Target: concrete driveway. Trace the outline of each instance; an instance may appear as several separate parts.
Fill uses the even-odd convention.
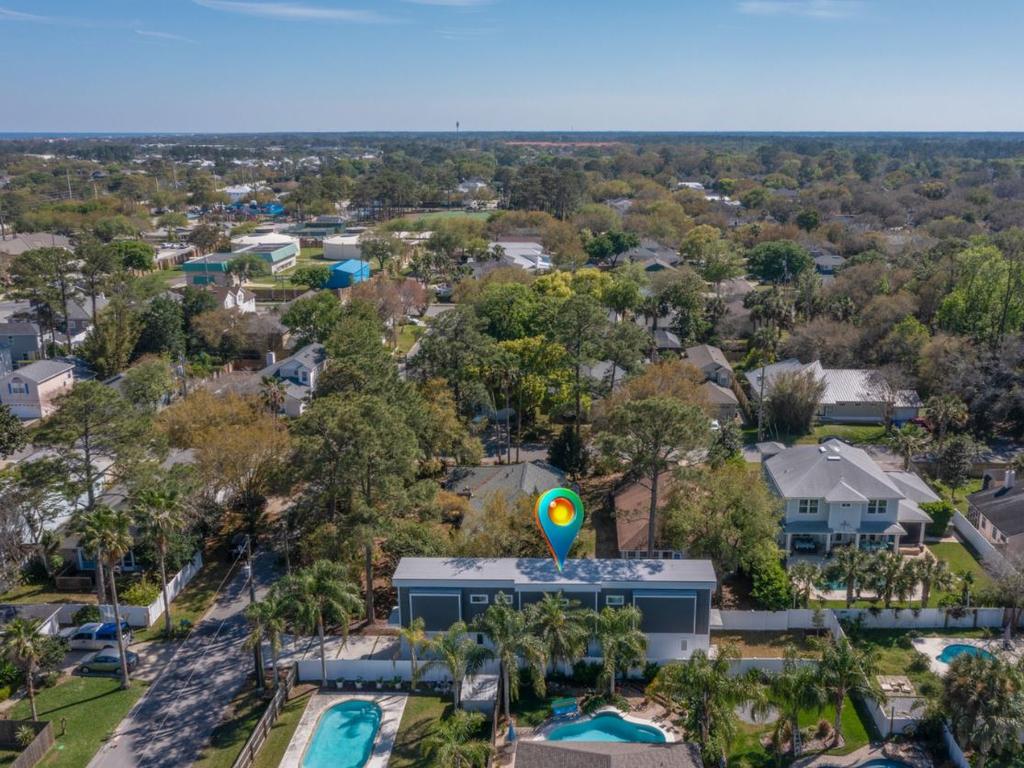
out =
[[[88,765],[92,768],[184,768],[196,760],[219,722],[226,707],[252,671],[252,654],[241,647],[247,629],[243,612],[249,601],[244,569],[239,569],[218,600],[190,635],[160,668],[160,672],[148,690],[118,727],[113,736]],[[254,566],[258,594],[263,594],[275,578],[273,553],[263,552],[256,555]]]

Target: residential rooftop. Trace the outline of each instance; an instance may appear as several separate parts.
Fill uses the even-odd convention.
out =
[[[397,586],[407,586],[414,582],[491,582],[510,587],[531,585],[572,586],[650,583],[716,583],[716,577],[711,560],[634,560],[612,559],[575,559],[566,561],[561,573],[551,558],[444,558],[407,557],[401,559],[391,581]]]

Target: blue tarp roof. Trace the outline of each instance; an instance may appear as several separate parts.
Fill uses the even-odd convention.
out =
[[[349,259],[344,261],[336,263],[331,267],[332,269],[349,273],[359,273],[370,266],[367,262],[356,259]]]

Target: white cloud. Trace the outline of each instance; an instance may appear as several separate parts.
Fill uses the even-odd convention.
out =
[[[855,15],[861,11],[863,3],[858,0],[742,0],[738,4],[738,10],[742,13],[750,15],[771,16],[797,16],[821,19],[830,19],[847,18]]]
[[[0,21],[17,21],[37,23],[61,23],[60,19],[56,17],[50,17],[20,12],[3,8],[0,8]]]
[[[474,40],[493,35],[497,30],[492,27],[478,27],[476,28],[453,28],[439,29],[438,34],[443,38],[449,40],[458,40],[463,41],[470,40]]]
[[[392,19],[372,11],[355,9],[331,8],[287,2],[248,2],[237,0],[193,0],[196,4],[209,9],[247,15],[285,20],[306,21],[337,21],[357,23],[389,23]]]
[[[176,34],[150,30],[136,29],[135,33],[140,36],[161,40],[186,43],[191,44],[197,44],[196,40]]]

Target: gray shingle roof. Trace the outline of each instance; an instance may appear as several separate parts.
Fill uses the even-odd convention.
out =
[[[1003,485],[974,493],[968,497],[971,508],[979,512],[987,519],[1002,533],[1008,536],[1024,533],[1024,485],[1018,483],[1008,489]]]
[[[738,405],[738,400],[734,392],[730,389],[711,381],[706,381],[701,386],[702,391],[709,404],[714,405]]]
[[[564,569],[560,574],[551,558],[443,558],[407,557],[401,559],[392,579],[396,586],[425,581],[440,585],[448,581],[462,584],[472,582],[502,582],[511,587],[517,585],[573,585],[635,583],[715,583],[716,577],[711,561],[694,559],[678,560],[579,559],[566,561]]]
[[[16,376],[37,383],[41,383],[67,372],[74,370],[74,365],[69,363],[56,360],[40,360],[18,369],[9,376]]]
[[[704,344],[690,347],[685,350],[686,358],[701,370],[712,365],[716,365],[731,370],[732,369],[720,348],[713,346]]]
[[[816,379],[824,382],[826,386],[820,401],[822,405],[831,405],[847,403],[881,403],[881,397],[873,391],[871,378],[874,372],[869,369],[824,369],[817,360],[806,365],[793,357],[768,366],[749,371],[745,374],[750,384],[753,397],[759,398],[762,372],[765,378],[765,395],[769,395],[775,382],[785,373],[804,372],[813,373]],[[908,389],[899,393],[896,403],[896,407],[920,407],[922,403],[916,391]]]
[[[847,495],[857,494],[866,499],[902,499],[905,495],[865,451],[836,440],[830,440],[821,445],[799,445],[791,447],[764,462],[765,469],[782,496],[788,498],[827,498],[840,500]]]
[[[9,322],[5,323],[0,323],[0,337],[5,336],[40,336],[40,330],[37,324],[30,322]]]
[[[539,461],[518,464],[471,467],[455,467],[445,486],[454,493],[469,492],[471,503],[481,510],[492,495],[502,491],[511,502],[523,495],[532,495],[563,485],[565,481],[565,474],[555,466]]]
[[[636,743],[534,741],[520,741],[517,746],[515,765],[519,768],[700,768],[703,764],[700,759],[699,750],[695,745],[683,742],[659,744]]]

